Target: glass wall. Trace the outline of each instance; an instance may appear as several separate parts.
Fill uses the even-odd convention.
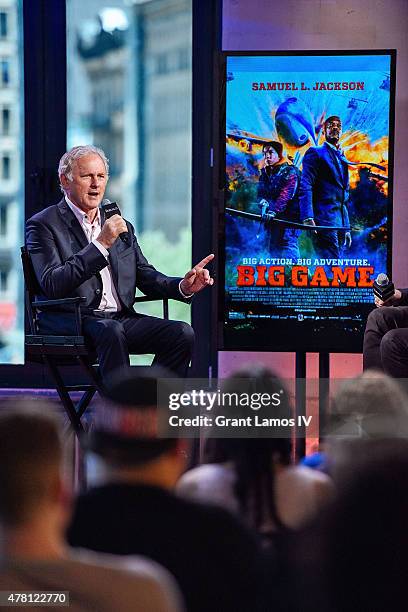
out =
[[[110,176],[106,197],[118,203],[123,215],[133,223],[144,254],[155,267],[170,275],[183,275],[191,266],[191,101],[192,5],[190,0],[67,0],[68,147],[88,143],[96,144],[104,149],[110,161]],[[170,318],[190,321],[190,307],[174,301],[170,306]],[[146,306],[143,312],[160,316],[161,304]]]
[[[24,163],[23,152],[23,96],[22,68],[23,60],[22,31],[22,3],[18,0],[0,0],[0,363],[11,363],[18,364],[24,362],[24,314],[23,285],[19,250],[23,242],[24,212],[23,174]]]

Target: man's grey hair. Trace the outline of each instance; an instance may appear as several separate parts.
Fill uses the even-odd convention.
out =
[[[357,431],[359,436],[365,438],[408,437],[408,397],[403,387],[394,379],[379,371],[369,370],[345,383],[337,392],[333,399],[331,407],[331,416],[333,420],[333,426],[332,431],[343,432],[349,429],[354,431],[355,436]]]
[[[93,145],[80,145],[72,148],[63,155],[60,160],[58,170],[58,174],[60,182],[60,188],[65,194],[65,191],[61,183],[61,177],[62,175],[66,176],[69,181],[73,181],[72,167],[74,161],[84,156],[91,154],[95,154],[99,155],[104,163],[107,176],[109,173],[109,161],[102,149]]]
[[[342,414],[346,415],[355,414],[366,415],[381,411],[390,415],[405,414],[408,420],[408,397],[402,386],[394,379],[380,371],[372,370],[368,370],[360,375],[352,379],[347,380],[337,391],[332,402],[332,411],[338,414]]]

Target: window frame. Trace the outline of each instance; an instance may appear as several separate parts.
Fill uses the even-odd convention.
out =
[[[25,164],[25,216],[26,220],[49,204],[58,200],[60,193],[56,173],[58,162],[66,147],[67,119],[67,82],[66,5],[65,0],[20,0],[23,4],[24,66],[24,105],[26,110],[24,120]],[[213,125],[213,53],[221,49],[222,0],[192,0],[193,18],[193,47],[192,68],[193,72],[192,173],[192,246],[193,262],[199,261],[206,253],[214,251],[213,221],[214,208],[208,204],[212,201],[212,169],[211,160]],[[217,354],[215,348],[214,291],[205,291],[199,299],[193,301],[192,310],[193,325],[199,338],[193,360],[193,374],[201,376],[216,375],[217,365]],[[0,364],[0,387],[53,388],[53,384],[48,378],[42,365],[27,363],[21,365]],[[78,369],[69,368],[67,379],[68,384],[79,384]],[[206,121],[201,120],[203,116],[208,117]]]
[[[22,4],[22,34],[24,42],[23,57],[24,107],[26,111],[24,117],[24,169],[22,173],[25,177],[25,220],[51,203],[57,201],[60,193],[56,173],[58,162],[66,146],[66,33],[65,0],[20,0]],[[54,388],[54,384],[47,378],[43,365],[26,362],[22,365],[0,364],[0,387],[29,388]],[[73,383],[77,377],[77,372],[74,367],[70,379]],[[11,79],[13,75],[11,66]]]

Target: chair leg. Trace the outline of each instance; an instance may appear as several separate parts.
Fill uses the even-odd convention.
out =
[[[91,388],[84,392],[84,393],[81,398],[78,402],[76,406],[76,412],[80,420],[81,416],[82,417],[91,401],[96,392],[96,388],[95,387],[91,387]]]
[[[87,487],[87,482],[86,461],[85,454],[80,442],[77,436],[75,436],[74,445],[74,491],[78,494],[86,491]]]
[[[77,358],[80,363],[82,367],[86,372],[100,394],[105,394],[105,389],[103,384],[100,378],[96,373],[94,369],[87,360],[87,359],[80,355]]]
[[[45,362],[48,367],[55,382],[56,388],[59,396],[71,423],[72,426],[77,435],[78,435],[84,431],[81,421],[75,409],[74,404],[66,389],[62,378],[56,366],[48,355],[43,356]]]

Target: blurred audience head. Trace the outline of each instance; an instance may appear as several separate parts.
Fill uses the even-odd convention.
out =
[[[270,405],[255,411],[240,403],[233,404],[228,416],[239,418],[257,414],[261,417],[272,417],[282,419],[289,419],[293,416],[288,393],[281,379],[270,370],[262,365],[252,365],[237,371],[224,381],[222,392],[232,394],[247,394],[253,397],[259,397],[262,393],[270,396],[277,394],[279,398],[279,405]],[[247,459],[253,467],[257,465],[261,457],[268,458],[268,464],[271,457],[277,463],[286,464],[290,462],[291,443],[290,434],[290,428],[282,428],[282,432],[289,435],[284,437],[270,437],[270,429],[256,431],[256,437],[239,438],[235,437],[210,439],[208,447],[209,460],[215,462],[230,460],[244,455],[248,455]],[[235,434],[240,429],[234,428],[231,432]]]
[[[31,402],[27,399],[2,406],[0,417],[0,519],[5,527],[14,527],[28,523],[47,510],[54,508],[56,513],[65,514],[61,502],[61,492],[62,486],[61,477],[62,449],[57,421],[46,402]]]
[[[408,508],[408,441],[400,439],[388,440],[369,440],[365,458],[360,458],[358,471],[350,465],[334,502],[305,537],[302,547],[294,551],[297,558],[302,558],[305,583],[313,602],[313,609],[324,609],[342,612],[361,610],[377,611],[406,609],[406,577],[408,573],[408,564],[406,552],[408,548],[408,531],[406,527]],[[323,595],[325,601],[317,602],[315,594]]]
[[[367,450],[368,441],[408,437],[408,398],[399,383],[385,374],[375,370],[365,372],[361,375],[347,382],[337,391],[332,403],[328,431],[328,450],[330,457],[332,474],[337,481],[347,476],[348,465],[352,463],[357,469],[360,459],[364,460]]]
[[[387,433],[398,435],[401,424],[406,425],[408,417],[408,398],[403,389],[398,382],[380,371],[369,370],[360,375],[346,382],[337,392],[332,403],[332,413],[336,415],[342,415],[346,417],[359,417],[363,432],[368,436],[383,436]]]
[[[106,401],[96,415],[94,427],[85,440],[88,450],[100,457],[108,471],[110,477],[125,478],[135,481],[143,481],[172,488],[185,467],[186,459],[186,444],[183,440],[160,438],[158,431],[158,380],[172,377],[168,371],[157,366],[153,367],[138,368],[137,375],[130,373],[119,373],[112,381],[106,393]]]
[[[284,437],[266,437],[271,434],[269,428],[257,431],[257,437],[236,438],[219,438],[209,439],[206,452],[208,462],[224,462],[229,461],[234,463],[237,475],[235,490],[243,514],[251,514],[250,521],[257,530],[266,518],[270,518],[280,528],[282,525],[277,513],[273,492],[274,468],[279,465],[284,466],[290,464],[291,448],[291,432],[289,426],[284,432]],[[293,416],[288,393],[281,379],[268,369],[260,365],[254,365],[239,370],[226,379],[222,390],[226,393],[246,393],[256,397],[260,394],[279,395],[280,401],[279,405],[270,405],[257,412],[260,418],[266,417],[284,419],[289,419]],[[246,406],[242,406],[238,404],[233,406],[229,415],[235,417],[245,417],[255,413]],[[239,430],[235,427],[233,432],[235,436]]]

